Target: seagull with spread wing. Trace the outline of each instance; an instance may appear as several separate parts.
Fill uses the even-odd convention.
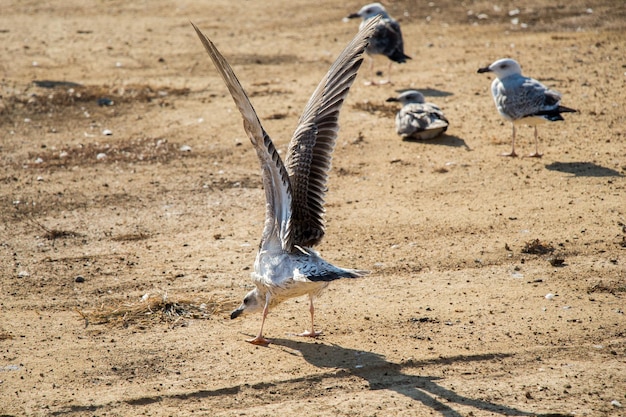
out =
[[[311,328],[299,336],[317,337],[321,332],[316,331],[314,325],[314,299],[331,281],[341,278],[356,278],[366,275],[367,271],[340,268],[324,260],[312,247],[319,243],[325,234],[324,205],[331,160],[337,137],[339,112],[363,60],[362,55],[378,23],[378,19],[373,19],[363,27],[337,58],[312,95],[304,110],[289,145],[285,164],[281,159],[272,141],[263,128],[247,95],[230,66],[211,41],[194,25],[195,30],[230,92],[243,118],[245,131],[256,151],[261,167],[266,200],[266,218],[252,276],[255,288],[246,294],[241,305],[231,313],[231,319],[247,313],[262,312],[261,327],[257,336],[247,341],[253,344],[266,346],[271,342],[263,336],[263,328],[269,309],[290,298],[308,295],[310,302]]]

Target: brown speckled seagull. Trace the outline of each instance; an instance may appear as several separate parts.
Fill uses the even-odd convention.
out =
[[[416,90],[407,90],[395,97],[388,98],[386,102],[401,102],[402,108],[397,112],[395,121],[397,134],[401,136],[403,140],[428,140],[438,137],[446,131],[449,125],[448,121],[439,107],[432,103],[426,102],[423,94]]]
[[[259,250],[257,254],[252,275],[255,288],[246,294],[241,305],[231,313],[231,319],[247,313],[262,312],[261,327],[257,336],[247,341],[253,344],[266,346],[271,342],[263,337],[263,328],[268,311],[286,299],[308,295],[310,302],[311,328],[299,336],[317,337],[321,333],[314,329],[314,299],[331,281],[341,278],[356,278],[366,275],[366,271],[340,268],[324,260],[312,247],[319,243],[325,234],[324,215],[324,205],[332,154],[337,139],[339,112],[363,60],[362,56],[370,38],[378,23],[378,19],[371,19],[341,53],[312,95],[304,110],[289,145],[285,165],[282,161],[272,141],[263,128],[247,95],[230,66],[211,41],[194,25],[195,30],[228,88],[244,120],[244,128],[255,149],[260,162],[266,199],[266,217]]]
[[[400,24],[390,16],[382,4],[378,3],[373,3],[363,6],[358,12],[347,15],[346,19],[363,18],[359,28],[363,28],[371,20],[380,16],[379,22],[371,38],[366,51],[370,58],[370,72],[372,80],[366,82],[367,85],[385,84],[390,83],[391,62],[404,63],[411,58],[404,53],[404,47],[402,34]],[[390,59],[387,77],[387,80],[373,81],[373,55],[384,55]]]

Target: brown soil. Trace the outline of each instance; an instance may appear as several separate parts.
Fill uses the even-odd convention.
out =
[[[265,334],[275,342],[265,349],[244,342],[259,329],[260,315],[229,321],[228,312],[252,285],[249,276],[263,223],[264,204],[257,160],[243,130],[239,114],[190,25],[192,20],[214,41],[233,66],[277,147],[284,152],[303,106],[336,55],[354,35],[359,22],[341,20],[362,3],[270,1],[150,2],[107,1],[103,2],[4,0],[0,17],[0,137],[0,415],[71,416],[193,415],[446,416],[620,416],[626,408],[626,112],[626,11],[622,1],[530,1],[515,14],[516,2],[386,2],[390,13],[401,20],[409,63],[392,67],[393,85],[365,86],[366,62],[343,108],[327,203],[327,236],[319,248],[325,258],[341,266],[372,270],[367,278],[334,282],[318,301],[316,319],[324,335],[315,341],[291,335],[309,326],[307,299],[290,300],[270,313]],[[500,157],[510,146],[510,126],[498,117],[488,90],[493,76],[475,73],[478,68],[506,55],[519,60],[524,71],[564,94],[563,104],[580,110],[562,122],[539,126],[541,159]],[[410,86],[441,106],[452,124],[445,137],[424,143],[402,142],[394,132],[393,108],[385,99]],[[533,151],[532,128],[518,128],[519,152]],[[375,67],[387,72],[387,62],[377,58]]]

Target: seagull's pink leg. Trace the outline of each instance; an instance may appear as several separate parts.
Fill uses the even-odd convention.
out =
[[[322,334],[322,331],[317,331],[317,333],[314,329],[314,305],[313,301],[315,296],[309,295],[310,301],[311,326],[311,331],[308,330],[302,333],[298,334],[298,336],[305,337],[317,337]]]
[[[369,68],[370,80],[366,80],[364,81],[364,85],[377,85],[377,82],[373,80],[375,75],[374,72],[374,61],[372,56],[368,54],[367,55],[369,62]]]
[[[382,80],[377,81],[380,85],[389,84],[393,84],[391,81],[391,76],[392,62],[393,61],[389,60],[388,67],[387,78]]]
[[[535,145],[535,152],[530,154],[530,155],[528,156],[533,157],[541,158],[542,156],[543,155],[538,152],[538,135],[537,126],[534,126]]]
[[[515,151],[515,139],[516,133],[515,126],[512,122],[512,149],[510,153],[505,153],[501,154],[501,156],[516,157],[517,157],[517,155]]]
[[[255,345],[268,346],[271,342],[263,337],[263,329],[265,320],[267,315],[269,311],[269,304],[270,296],[269,291],[266,296],[266,302],[263,310],[262,317],[262,321],[260,330],[258,334],[255,338],[246,340],[248,342]]]

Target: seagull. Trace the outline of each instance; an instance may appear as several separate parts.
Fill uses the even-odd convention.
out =
[[[373,73],[373,62],[372,55],[385,55],[392,61],[399,63],[405,63],[410,57],[404,54],[403,47],[403,39],[399,23],[394,19],[390,17],[385,8],[379,3],[372,3],[362,7],[358,12],[348,15],[346,19],[359,18],[363,19],[360,25],[360,29],[364,27],[368,21],[377,16],[382,16],[371,39],[366,51],[370,56],[370,73]],[[381,84],[390,83],[389,79],[378,82]],[[391,70],[391,61],[389,65],[388,73],[390,74]],[[374,81],[370,81],[366,84],[376,84]]]
[[[396,97],[387,98],[386,102],[401,102],[402,108],[397,112],[395,121],[397,134],[401,136],[403,140],[426,140],[435,138],[443,133],[447,130],[449,123],[443,113],[437,105],[426,102],[422,93],[416,90],[407,90],[402,92]]]
[[[538,151],[538,139],[537,124],[549,121],[560,121],[564,120],[560,113],[575,112],[578,111],[559,104],[562,96],[559,92],[551,90],[537,80],[522,75],[520,65],[514,59],[505,58],[496,61],[486,67],[478,69],[477,73],[493,72],[496,76],[491,85],[491,90],[497,110],[504,119],[512,123],[512,149],[510,153],[504,153],[503,156],[516,157],[515,146],[515,125],[523,123],[534,126],[535,152],[528,156],[533,157],[539,157],[543,156]]]
[[[324,205],[332,153],[337,140],[339,112],[361,65],[365,48],[378,23],[378,18],[364,26],[340,54],[309,99],[289,144],[286,159],[284,164],[269,136],[263,128],[249,98],[226,60],[211,41],[192,23],[200,39],[229,90],[235,103],[243,118],[244,129],[256,151],[261,167],[266,200],[266,213],[264,227],[252,275],[255,288],[246,294],[240,306],[231,313],[231,319],[250,313],[262,312],[261,326],[257,336],[247,341],[256,345],[266,346],[271,342],[263,336],[263,327],[269,310],[289,298],[308,295],[310,304],[311,328],[298,336],[318,337],[321,333],[314,328],[314,300],[330,282],[340,278],[355,278],[365,276],[368,271],[338,267],[323,259],[313,247],[321,241],[325,233],[324,214]]]

